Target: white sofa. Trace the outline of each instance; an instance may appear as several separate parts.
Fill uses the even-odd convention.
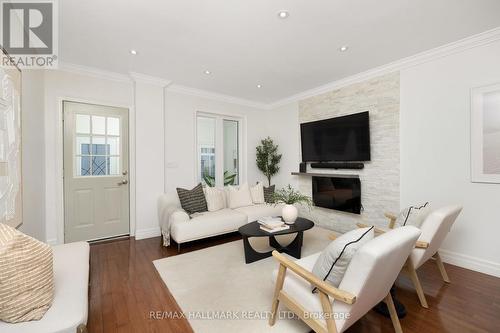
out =
[[[224,234],[234,232],[247,223],[255,221],[259,218],[267,216],[277,216],[281,215],[282,205],[258,204],[233,209],[227,208],[226,202],[226,208],[212,212],[206,212],[197,214],[191,218],[182,208],[177,193],[173,192],[162,195],[159,199],[158,206],[158,213],[163,236],[170,232],[170,237],[177,243],[180,250],[180,244],[196,240]]]
[[[68,244],[58,245],[53,247],[53,258],[55,293],[53,304],[45,314],[41,320],[25,322],[13,324],[0,321],[0,332],[5,333],[26,333],[30,332],[43,333],[82,333],[87,332],[86,326],[88,313],[89,257],[89,245],[85,242],[77,242]]]

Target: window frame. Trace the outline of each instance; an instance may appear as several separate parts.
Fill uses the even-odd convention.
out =
[[[238,125],[238,186],[246,182],[247,182],[246,167],[246,117],[242,115],[228,114],[200,111],[194,113],[194,151],[196,164],[194,177],[195,183],[203,182],[200,178],[201,172],[201,155],[198,150],[198,117],[212,118],[215,119],[215,187],[220,188],[224,187],[224,140],[223,136],[224,128],[224,120],[236,121]]]

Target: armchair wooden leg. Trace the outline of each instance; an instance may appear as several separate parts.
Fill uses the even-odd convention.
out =
[[[275,289],[272,306],[271,311],[271,316],[269,319],[269,325],[272,326],[275,324],[276,320],[276,314],[278,309],[279,303],[279,298],[280,292],[283,286],[286,273],[286,266],[280,264]]]
[[[421,285],[416,271],[411,263],[409,263],[406,267],[408,273],[413,283],[415,288],[422,307],[427,308],[428,308],[428,303],[427,303],[423,289]]]
[[[327,332],[330,333],[337,333],[336,325],[335,321],[333,317],[333,312],[332,305],[328,296],[328,295],[321,291],[319,291],[319,295],[325,317],[325,319],[327,326]]]
[[[447,273],[443,263],[440,256],[439,252],[436,252],[435,256],[434,256],[436,260],[436,263],[443,279],[445,283],[450,283],[450,280]]]
[[[77,328],[77,333],[87,333],[88,331],[86,325],[82,324],[80,324]]]
[[[385,302],[388,308],[390,314],[391,320],[393,324],[395,332],[398,333],[402,333],[402,329],[399,320],[394,304],[392,297],[393,296],[389,293],[385,298]]]

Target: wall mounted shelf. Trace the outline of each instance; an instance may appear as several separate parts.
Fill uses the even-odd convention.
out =
[[[345,174],[325,173],[313,173],[305,172],[307,173],[297,172],[293,172],[290,174],[297,176],[324,177],[334,177],[353,178],[359,178],[359,175],[353,174]]]

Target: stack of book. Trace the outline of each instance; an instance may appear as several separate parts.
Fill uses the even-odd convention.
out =
[[[260,229],[267,232],[272,233],[273,233],[289,229],[290,227],[284,223],[280,217],[264,217],[260,219],[259,218],[258,222],[260,225]]]

